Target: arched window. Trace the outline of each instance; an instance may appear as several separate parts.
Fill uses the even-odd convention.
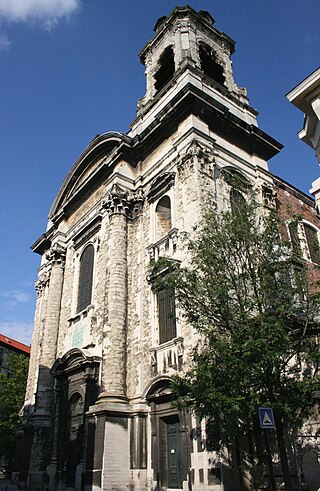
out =
[[[84,250],[82,254],[80,259],[79,278],[78,293],[77,306],[77,312],[84,310],[91,303],[92,291],[93,270],[94,258],[94,249],[92,245],[88,245]]]
[[[211,47],[203,43],[199,44],[199,53],[201,65],[202,70],[206,75],[222,85],[224,85],[225,81],[225,77],[223,73],[223,68],[220,64],[216,62],[214,52]]]
[[[233,187],[230,191],[230,200],[231,210],[233,214],[237,214],[241,211],[241,207],[246,203],[245,199],[242,193],[238,190],[234,188]]]
[[[156,230],[157,240],[167,235],[172,228],[171,211],[171,202],[169,196],[166,195],[161,198],[158,203],[156,207]]]
[[[157,92],[161,90],[172,77],[175,71],[174,54],[172,46],[168,46],[161,55],[159,61],[159,68],[155,75],[155,88]]]

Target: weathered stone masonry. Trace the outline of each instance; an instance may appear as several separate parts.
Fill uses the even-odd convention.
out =
[[[170,15],[157,21],[154,38],[141,50],[140,58],[146,69],[146,94],[139,102],[137,116],[128,133],[110,132],[95,137],[77,160],[63,183],[51,208],[46,232],[32,246],[42,257],[37,288],[38,295],[24,421],[21,433],[23,468],[16,469],[15,478],[28,490],[93,491],[171,489],[225,491],[238,489],[239,472],[230,450],[225,459],[204,449],[205,422],[200,423],[190,416],[182,414],[171,404],[170,376],[189,367],[192,350],[199,339],[177,308],[173,321],[168,312],[172,305],[172,295],[162,291],[162,297],[153,292],[148,280],[149,261],[166,256],[186,266],[188,262],[180,232],[192,232],[205,210],[207,193],[211,192],[217,212],[230,207],[230,188],[223,175],[234,171],[259,193],[266,207],[275,199],[274,177],[269,173],[267,161],[281,149],[280,144],[257,127],[256,110],[250,107],[245,89],[237,87],[233,77],[231,56],[234,51],[234,41],[214,26],[214,20],[208,12],[197,12],[189,7],[177,7]],[[86,300],[80,310],[78,299],[80,291]]]

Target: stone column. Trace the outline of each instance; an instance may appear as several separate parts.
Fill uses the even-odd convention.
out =
[[[128,489],[130,478],[130,464],[129,441],[128,433],[131,410],[126,397],[126,380],[127,320],[127,220],[129,209],[129,199],[127,193],[118,186],[114,185],[103,204],[109,215],[109,226],[106,293],[107,318],[104,328],[104,334],[102,356],[100,368],[101,391],[96,404],[90,407],[87,414],[88,430],[88,441],[87,470],[84,482],[84,491],[111,491],[115,489],[119,491],[124,491]]]
[[[65,250],[60,244],[55,244],[48,252],[46,256],[51,265],[44,325],[40,359],[37,394],[36,409],[36,413],[41,413],[45,415],[51,415],[52,410],[53,384],[53,379],[50,373],[50,370],[56,358],[57,341],[59,326],[61,301],[64,275],[65,255]]]
[[[107,298],[108,317],[106,326],[101,366],[101,391],[98,402],[115,402],[126,401],[126,354],[127,332],[127,217],[129,206],[126,193],[115,184],[103,205],[109,213],[110,226],[109,224],[108,265]]]
[[[48,283],[49,275],[42,271],[35,283],[36,297],[36,305],[34,319],[34,329],[32,339],[31,352],[30,357],[28,378],[25,399],[25,412],[26,418],[34,409],[35,399],[34,401],[37,379],[39,366],[39,344],[41,337],[41,321],[44,316],[45,302],[45,290]]]
[[[47,295],[43,329],[42,340],[38,347],[40,352],[39,361],[39,369],[36,398],[35,411],[30,417],[30,423],[32,427],[33,433],[28,480],[28,489],[33,490],[42,490],[46,479],[45,475],[47,466],[50,460],[52,447],[53,401],[53,377],[49,374],[56,357],[56,349],[59,324],[62,293],[64,275],[65,253],[65,249],[57,243],[51,247],[46,256],[49,264],[49,274]]]
[[[15,481],[19,481],[22,486],[26,488],[30,463],[30,459],[25,457],[31,455],[32,442],[33,438],[33,428],[29,423],[29,418],[35,408],[35,395],[39,366],[39,344],[41,336],[41,321],[45,307],[45,291],[48,281],[48,275],[42,271],[35,283],[35,287],[37,296],[34,320],[34,329],[32,339],[32,343],[27,384],[23,414],[23,421],[21,430],[17,437],[17,447],[15,462],[15,469],[12,477]]]

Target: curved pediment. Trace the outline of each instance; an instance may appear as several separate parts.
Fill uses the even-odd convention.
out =
[[[90,143],[77,160],[66,177],[54,201],[49,213],[49,218],[52,219],[58,213],[78,194],[82,191],[87,183],[96,176],[103,166],[107,170],[108,166],[110,167],[118,155],[123,153],[125,148],[128,149],[131,147],[131,138],[125,134],[118,132],[109,132],[102,135],[97,135]]]
[[[57,358],[55,362],[50,371],[53,376],[57,377],[69,374],[70,372],[74,373],[82,371],[89,366],[94,366],[98,367],[100,362],[100,358],[91,354],[88,350],[82,350],[78,348],[72,348],[64,354],[61,358]]]
[[[172,381],[171,377],[161,375],[155,378],[148,384],[143,393],[143,398],[149,401],[160,399],[165,397],[170,399],[172,398],[172,394],[170,385]]]

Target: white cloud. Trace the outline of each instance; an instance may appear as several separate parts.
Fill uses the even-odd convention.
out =
[[[4,306],[5,308],[9,309],[14,308],[17,304],[29,302],[31,298],[30,294],[27,293],[19,290],[11,290],[13,291],[2,292],[1,291],[0,296],[4,298],[5,299]]]
[[[60,19],[67,17],[76,12],[80,5],[80,0],[0,0],[0,19],[10,22],[15,22],[26,23],[35,22],[39,23],[46,28],[50,29],[58,23]]]
[[[6,35],[4,35],[0,34],[0,53],[5,51],[9,50],[10,46],[12,43]]]
[[[33,322],[17,322],[11,321],[13,322],[0,322],[0,333],[8,336],[27,345],[31,344],[32,335],[33,331]]]

